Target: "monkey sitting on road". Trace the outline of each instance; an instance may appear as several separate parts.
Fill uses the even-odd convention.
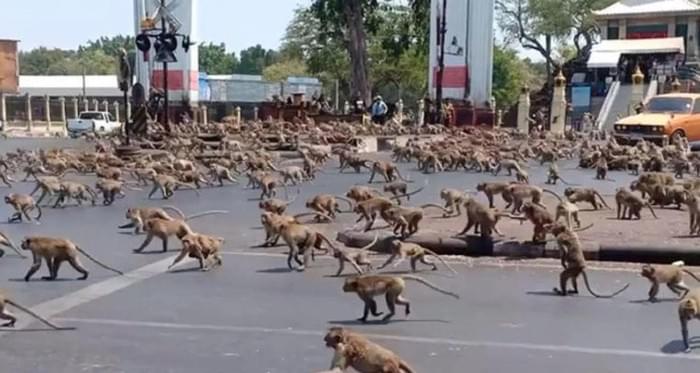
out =
[[[324,337],[324,341],[327,347],[334,349],[334,355],[331,364],[330,371],[320,373],[341,373],[346,371],[350,367],[360,373],[415,373],[415,370],[412,368],[395,353],[371,341],[359,334],[340,327],[332,327]]]
[[[383,315],[383,312],[377,312],[377,304],[373,298],[384,294],[389,312],[383,319],[383,321],[389,321],[395,314],[395,304],[404,305],[407,317],[410,313],[410,304],[409,300],[401,296],[406,287],[406,280],[419,282],[436,291],[453,297],[459,300],[459,295],[442,289],[422,278],[408,275],[400,276],[374,275],[369,275],[365,276],[359,276],[346,279],[342,290],[347,293],[352,292],[356,293],[364,303],[364,307],[363,316],[357,320],[366,323],[370,310],[372,315],[376,317]]]
[[[694,278],[696,281],[700,281],[700,279],[693,273],[686,269],[682,268],[684,262],[681,261],[673,263],[672,265],[651,265],[647,264],[643,265],[640,274],[651,282],[651,287],[649,291],[649,302],[658,302],[656,297],[659,291],[659,284],[665,284],[676,296],[684,297],[690,290],[683,280],[683,272]]]
[[[200,270],[204,271],[208,271],[212,268],[210,262],[213,260],[217,266],[221,266],[223,262],[220,253],[220,248],[224,241],[224,239],[220,237],[215,237],[197,233],[190,233],[181,238],[181,241],[183,245],[181,252],[174,260],[172,264],[167,268],[169,270],[181,261],[187,256],[197,259],[199,263]]]
[[[42,211],[38,204],[37,205],[31,195],[25,194],[9,193],[5,198],[5,203],[10,205],[14,208],[15,212],[8,220],[10,223],[23,220],[22,216],[26,217],[27,220],[31,222],[33,220],[29,213],[35,209],[37,210],[37,216],[33,219],[39,220],[42,215]]]
[[[428,255],[436,258],[454,274],[457,273],[443,258],[431,250],[417,244],[405,242],[396,239],[391,242],[391,255],[384,264],[383,264],[377,269],[382,269],[386,267],[394,261],[398,257],[399,259],[393,264],[394,269],[408,257],[410,257],[410,263],[412,271],[416,273],[416,263],[419,261],[424,264],[432,266],[432,270],[435,271],[438,269],[436,264],[427,258]]]
[[[353,268],[360,274],[373,270],[372,264],[368,257],[368,250],[378,241],[378,237],[376,234],[373,241],[369,244],[359,249],[345,248],[332,248],[332,254],[334,258],[338,259],[339,263],[339,268],[335,275],[336,278],[341,275],[344,269],[345,263],[346,262],[350,263]],[[365,266],[366,270],[364,272],[361,266]]]
[[[87,279],[89,273],[83,266],[79,259],[78,254],[79,252],[98,265],[110,271],[123,275],[123,273],[106,265],[92,257],[71,241],[63,238],[55,238],[36,236],[28,237],[21,243],[21,248],[32,252],[33,259],[33,263],[24,278],[25,281],[29,281],[33,274],[37,272],[42,264],[42,259],[46,261],[50,274],[48,277],[42,277],[43,280],[55,280],[61,265],[63,261],[68,261],[74,269],[83,275],[78,280],[83,280]]]
[[[554,288],[555,293],[564,296],[571,294],[578,294],[577,279],[579,275],[583,275],[584,282],[589,292],[597,298],[611,298],[617,295],[629,287],[629,283],[624,286],[619,290],[609,295],[601,295],[593,291],[590,286],[586,271],[586,262],[581,245],[577,234],[566,226],[560,223],[544,225],[544,229],[554,236],[559,247],[561,264],[564,269],[560,275],[560,289]],[[567,282],[571,280],[573,291],[567,291]]]
[[[7,323],[0,325],[2,327],[13,328],[17,320],[16,316],[7,309],[7,305],[13,306],[35,318],[46,325],[55,330],[76,330],[72,327],[61,327],[54,324],[37,314],[27,307],[21,305],[10,298],[0,289],[0,319],[9,321]]]

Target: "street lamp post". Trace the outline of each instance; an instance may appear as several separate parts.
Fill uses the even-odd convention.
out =
[[[435,106],[437,123],[442,123],[443,80],[445,64],[444,65],[445,47],[445,36],[447,31],[446,20],[446,16],[447,0],[443,0],[442,11],[440,17],[440,22],[438,22],[438,36],[440,48],[438,58],[438,67],[436,87],[436,102]]]

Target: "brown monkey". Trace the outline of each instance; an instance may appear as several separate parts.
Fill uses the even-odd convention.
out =
[[[564,191],[564,195],[567,197],[568,201],[572,203],[585,202],[590,203],[593,207],[595,211],[599,209],[598,199],[602,205],[609,209],[610,209],[609,205],[607,204],[605,200],[599,192],[592,188],[575,188],[567,187]]]
[[[385,161],[375,161],[372,166],[372,172],[370,178],[368,182],[370,184],[372,183],[377,173],[381,175],[387,183],[394,181],[398,178],[399,179],[406,182],[411,182],[402,176],[399,170],[398,166],[391,162]]]
[[[30,212],[35,209],[37,210],[37,216],[33,219],[40,220],[42,213],[40,206],[36,204],[31,195],[25,194],[9,193],[5,198],[5,203],[11,205],[15,211],[13,215],[8,220],[10,223],[23,220],[22,215],[29,221],[33,220],[29,213]]]
[[[447,210],[441,206],[433,204],[427,204],[420,207],[409,207],[395,206],[385,210],[383,217],[389,224],[394,226],[394,234],[399,234],[399,229],[402,237],[407,237],[414,234],[418,231],[420,222],[424,216],[424,208],[433,207],[441,209],[445,213],[449,210]]]
[[[553,224],[556,221],[546,207],[532,202],[525,202],[522,207],[522,211],[527,219],[533,224],[533,233],[532,242],[536,243],[545,242],[547,230],[546,232],[545,226]]]
[[[110,205],[114,202],[117,197],[124,198],[125,196],[123,189],[126,185],[122,181],[118,181],[109,179],[98,179],[95,185],[96,189],[101,191],[103,195],[103,205]]]
[[[492,232],[496,232],[499,235],[504,235],[497,229],[496,225],[502,215],[494,209],[488,208],[473,198],[469,198],[464,203],[465,211],[467,218],[467,223],[464,229],[458,235],[465,235],[473,226],[475,232],[483,237],[492,237]]]
[[[655,219],[658,219],[652,207],[649,202],[644,200],[639,196],[622,187],[623,188],[618,188],[615,197],[617,208],[617,219],[632,219],[633,215],[637,220],[641,219],[641,209],[644,207],[648,207]]]
[[[294,270],[291,260],[295,260],[299,266],[298,271],[304,271],[308,265],[308,261],[312,254],[314,249],[323,250],[322,245],[324,241],[333,250],[337,250],[329,239],[324,235],[303,224],[283,222],[280,228],[281,237],[289,247],[289,251],[287,261],[288,266],[290,270]],[[303,255],[303,263],[298,258],[299,254]]]
[[[437,265],[433,262],[428,260],[428,255],[436,258],[454,274],[457,273],[447,262],[434,252],[420,245],[412,243],[404,242],[395,239],[391,243],[391,255],[384,264],[383,264],[377,269],[382,269],[386,267],[394,261],[398,257],[399,259],[393,264],[394,269],[408,257],[410,257],[410,263],[412,271],[416,273],[416,263],[419,261],[424,264],[432,266],[433,271],[437,271]]]
[[[372,198],[382,196],[381,192],[374,188],[366,186],[357,186],[357,185],[350,188],[346,194],[346,198],[347,197],[357,202],[365,201]]]
[[[280,237],[282,228],[283,228],[284,224],[302,224],[298,219],[304,216],[319,215],[322,217],[330,220],[330,217],[316,212],[298,214],[293,216],[278,214],[273,212],[265,211],[261,215],[261,223],[266,233],[265,242],[259,246],[267,247],[276,245]]]
[[[360,215],[356,223],[358,223],[364,219],[367,223],[364,229],[365,232],[371,230],[378,214],[387,222],[391,219],[387,214],[387,210],[395,206],[395,204],[389,199],[382,197],[375,197],[368,200],[359,202],[354,208],[354,212]]]
[[[134,250],[135,253],[141,253],[150,243],[154,237],[158,237],[162,242],[163,252],[167,252],[168,248],[168,238],[171,236],[175,236],[180,239],[185,236],[194,232],[184,220],[161,219],[156,217],[145,220],[143,225],[144,231],[147,235],[146,238],[139,248]]]
[[[522,206],[525,199],[529,198],[533,203],[544,207],[541,202],[542,199],[543,189],[533,185],[525,184],[510,184],[503,192],[504,200],[506,200],[506,195],[513,202],[508,204],[507,203],[506,208],[513,206],[512,213],[520,212]]]
[[[493,175],[496,176],[499,174],[502,169],[504,169],[508,172],[508,176],[512,176],[512,172],[515,171],[516,175],[523,172],[523,168],[517,160],[511,159],[502,159],[498,164],[493,171]]]
[[[544,229],[555,236],[560,252],[561,265],[564,269],[560,275],[560,289],[554,288],[555,292],[560,295],[565,296],[569,294],[578,294],[577,279],[579,275],[583,275],[584,282],[588,291],[594,296],[598,298],[612,298],[625,290],[629,287],[629,283],[614,293],[607,295],[601,295],[593,291],[590,285],[586,272],[586,261],[582,251],[581,244],[576,233],[559,223],[545,225]],[[570,279],[572,283],[573,291],[567,291],[567,283]]]
[[[693,319],[700,319],[700,289],[691,289],[680,301],[678,307],[678,313],[681,326],[681,331],[686,354],[691,351],[689,341],[687,323]]]
[[[104,264],[87,253],[71,241],[63,238],[54,238],[38,236],[31,236],[26,238],[21,244],[21,249],[32,251],[33,263],[24,278],[25,281],[29,281],[32,276],[40,268],[42,259],[46,261],[50,276],[41,278],[44,280],[55,280],[61,265],[63,261],[68,261],[74,269],[83,275],[78,280],[83,280],[87,279],[89,273],[81,263],[78,257],[78,253],[82,254],[95,263],[103,268],[123,276],[123,273]]]
[[[181,186],[187,187],[195,191],[199,196],[199,191],[197,191],[196,185],[189,183],[182,182],[173,176],[169,175],[159,174],[152,177],[153,187],[148,196],[149,200],[156,191],[160,190],[162,195],[163,199],[167,199],[171,197],[176,189]]]
[[[168,268],[169,270],[181,261],[187,256],[197,259],[199,263],[200,270],[205,271],[209,271],[211,268],[210,260],[214,260],[217,266],[221,266],[223,262],[220,253],[220,248],[224,241],[224,239],[220,237],[215,237],[197,233],[191,233],[182,237],[181,241],[183,245],[182,249],[179,254]]]
[[[98,165],[95,170],[96,176],[99,178],[115,180],[121,180],[122,174],[121,169],[113,167],[109,167],[103,168]]]
[[[329,217],[335,219],[337,213],[341,213],[343,212],[339,207],[337,200],[341,200],[345,202],[349,205],[349,212],[352,211],[354,206],[352,201],[344,197],[327,194],[320,194],[313,197],[306,202],[306,207]],[[315,219],[320,220],[319,215]]]
[[[556,206],[555,215],[555,221],[559,221],[560,217],[564,217],[568,228],[572,230],[572,220],[576,223],[576,227],[579,228],[581,225],[578,215],[579,211],[578,207],[574,204],[562,198],[557,194],[548,190],[544,191],[554,196],[559,200],[559,204]]]
[[[509,183],[491,182],[493,183],[479,183],[476,188],[478,192],[479,191],[483,192],[487,197],[489,201],[489,208],[495,208],[493,197],[498,194],[502,194],[504,201],[510,206],[512,202],[511,195],[505,191],[512,185]]]
[[[360,266],[365,266],[367,271],[372,271],[373,267],[371,262],[369,259],[367,250],[374,246],[378,239],[376,234],[373,241],[369,244],[359,249],[345,248],[334,248],[332,254],[334,258],[338,259],[339,265],[338,271],[336,272],[335,277],[340,276],[344,270],[345,262],[348,262],[359,274],[363,274],[364,272]]]
[[[260,200],[267,198],[272,198],[276,196],[276,188],[279,186],[283,186],[286,191],[287,185],[276,175],[265,175],[259,180],[259,184],[261,188],[262,192],[261,193]]]
[[[334,355],[330,366],[331,371],[321,373],[337,373],[344,372],[350,367],[360,373],[415,373],[415,370],[412,368],[395,353],[371,341],[359,334],[340,327],[332,327],[324,337],[324,341],[327,347],[334,349]]]
[[[408,183],[401,181],[395,181],[384,185],[383,190],[386,193],[391,193],[395,197],[401,195],[407,195],[407,197],[407,200],[410,201],[410,197],[407,194],[408,188]],[[397,199],[397,203],[400,205],[402,200]]]
[[[563,184],[568,185],[572,185],[562,178],[560,175],[559,169],[556,163],[551,163],[548,170],[548,174],[546,184],[556,185],[557,181],[561,181]]]
[[[61,327],[54,324],[37,314],[27,307],[21,305],[10,298],[0,289],[0,319],[7,320],[7,323],[0,325],[2,327],[7,327],[11,328],[14,327],[17,320],[16,316],[7,309],[7,305],[13,306],[35,318],[51,328],[55,330],[76,330],[72,327]]]
[[[220,187],[224,187],[224,180],[228,181],[237,185],[239,182],[232,174],[230,169],[218,164],[212,164],[209,168],[209,174],[213,181],[218,181]]]
[[[461,206],[471,197],[466,193],[462,191],[455,189],[449,188],[445,188],[440,191],[440,197],[445,203],[444,209],[448,209],[442,217],[447,217],[451,216],[456,212],[455,217],[461,216]]]
[[[56,201],[53,207],[55,208],[72,198],[81,206],[83,200],[90,200],[94,207],[97,197],[97,195],[89,185],[81,183],[68,181],[61,182],[60,192]]]
[[[689,214],[689,234],[693,235],[700,232],[700,196],[694,193],[686,192],[685,203],[688,208]]]
[[[284,214],[289,205],[295,202],[297,197],[301,190],[297,190],[297,194],[292,199],[288,200],[283,200],[275,198],[271,198],[265,199],[260,201],[258,205],[261,210],[271,212],[278,214]]]
[[[651,265],[647,264],[643,265],[640,274],[651,282],[651,287],[649,291],[649,296],[648,300],[651,302],[658,302],[656,297],[659,291],[659,284],[665,284],[676,296],[684,297],[690,290],[683,280],[683,272],[694,278],[696,281],[700,281],[700,279],[692,272],[682,268],[684,262],[680,261],[674,263],[671,265]]]
[[[377,312],[377,306],[374,297],[385,294],[386,301],[389,312],[382,320],[386,321],[390,320],[395,314],[395,304],[404,305],[406,315],[410,315],[410,305],[409,300],[401,296],[406,287],[405,280],[416,281],[440,293],[459,299],[459,295],[442,289],[422,278],[408,275],[400,276],[376,275],[367,275],[365,276],[358,276],[346,279],[343,288],[344,293],[355,292],[364,303],[364,307],[363,316],[358,320],[365,323],[370,310],[373,316],[381,316],[383,312]]]
[[[606,180],[607,178],[608,166],[607,160],[606,162],[605,158],[601,157],[596,164],[596,177],[594,177],[598,180]]]
[[[516,172],[516,179],[518,183],[519,183],[529,184],[529,174],[524,170],[519,170],[521,171]]]
[[[154,218],[158,218],[168,220],[176,220],[169,215],[166,210],[172,211],[177,215],[177,219],[187,221],[195,218],[213,214],[220,214],[227,213],[226,211],[214,210],[206,211],[189,216],[185,216],[181,210],[174,206],[166,205],[161,208],[153,207],[146,207],[128,208],[125,216],[130,222],[117,228],[122,229],[135,227],[134,234],[140,234],[143,229],[144,222],[149,219]]]

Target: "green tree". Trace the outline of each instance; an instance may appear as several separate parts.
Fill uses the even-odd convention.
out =
[[[263,73],[264,78],[269,81],[282,81],[292,76],[304,76],[309,75],[305,63],[298,59],[287,59],[268,66],[264,68]]]
[[[217,45],[210,42],[209,44],[201,43],[199,46],[199,65],[200,71],[210,74],[233,74],[239,62],[234,53],[227,53],[225,44],[221,43]]]
[[[498,46],[494,46],[493,73],[493,94],[499,107],[508,108],[517,102],[520,90],[527,82],[528,76],[527,71],[528,67],[519,58],[515,50],[509,48]]]
[[[264,68],[277,62],[279,57],[277,52],[273,50],[266,50],[260,44],[243,50],[240,54],[240,63],[235,67],[235,72],[239,74],[248,74],[257,75],[262,74]]]

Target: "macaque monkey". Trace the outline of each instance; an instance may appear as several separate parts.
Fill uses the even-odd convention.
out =
[[[309,177],[302,167],[298,166],[288,166],[279,170],[280,173],[283,178],[283,182],[286,184],[291,180],[292,185],[296,185],[310,179]]]
[[[529,184],[529,175],[525,170],[521,170],[516,173],[516,180],[518,183]]]
[[[578,294],[577,279],[579,275],[583,275],[584,282],[588,291],[594,296],[598,298],[612,298],[625,290],[629,287],[629,283],[614,293],[607,295],[601,295],[592,290],[586,272],[586,262],[578,235],[561,223],[546,224],[543,228],[554,236],[560,251],[560,258],[563,269],[560,275],[560,289],[554,288],[555,293],[564,296],[571,294]],[[573,291],[567,291],[567,282],[571,280]]]
[[[158,218],[168,220],[174,220],[167,212],[166,210],[172,210],[178,215],[180,220],[186,220],[184,213],[179,209],[173,206],[163,206],[162,208],[154,207],[144,207],[128,208],[125,215],[130,222],[124,225],[118,227],[119,229],[134,228],[134,234],[140,234],[143,229],[144,220],[145,221],[152,218]]]
[[[260,201],[258,205],[261,210],[278,214],[284,214],[289,206],[296,200],[296,196],[288,201],[283,200],[275,198],[265,199]]]
[[[405,280],[416,281],[440,293],[459,299],[459,295],[442,289],[420,277],[408,275],[399,276],[377,275],[366,275],[364,276],[358,276],[346,279],[343,286],[343,291],[347,293],[352,292],[356,293],[364,303],[364,307],[363,316],[357,320],[366,323],[370,311],[376,317],[383,315],[383,312],[377,312],[377,304],[373,298],[384,294],[389,312],[383,319],[383,321],[389,321],[395,314],[395,304],[404,305],[407,317],[410,313],[410,304],[409,300],[401,296],[406,287]]]
[[[572,185],[562,178],[560,175],[559,169],[556,163],[551,163],[548,170],[548,174],[546,184],[556,185],[557,181],[561,181],[566,185]]]
[[[122,173],[121,169],[114,167],[109,167],[103,168],[98,165],[95,170],[96,176],[99,178],[114,180],[120,181],[122,177]]]
[[[224,241],[222,237],[217,237],[196,233],[190,233],[181,238],[183,246],[179,254],[168,268],[169,270],[181,261],[187,256],[197,259],[199,263],[200,270],[208,272],[211,268],[211,260],[215,261],[215,265],[221,266],[223,262],[220,253],[220,248]]]
[[[303,224],[283,222],[280,228],[280,234],[282,238],[289,247],[289,251],[287,259],[287,263],[290,270],[294,270],[292,260],[296,261],[299,266],[297,270],[301,272],[307,268],[309,260],[313,253],[313,249],[323,250],[322,245],[324,241],[333,250],[337,250],[329,239],[324,235]],[[298,255],[303,255],[303,262],[299,261]]]
[[[10,175],[6,173],[6,170],[2,172],[0,172],[0,181],[2,181],[8,188],[12,188],[12,184],[9,182],[15,182],[15,181]]]
[[[368,200],[358,202],[353,211],[360,215],[356,223],[358,223],[364,219],[367,223],[364,228],[365,233],[370,230],[375,222],[378,213],[387,223],[390,219],[386,212],[389,209],[396,205],[389,199],[382,197],[375,197]]]
[[[495,232],[501,236],[503,235],[496,226],[502,214],[491,208],[488,208],[475,199],[469,198],[464,203],[465,211],[467,218],[467,223],[464,229],[458,235],[466,235],[471,228],[474,227],[474,232],[481,235],[481,237],[491,237],[493,232]]]
[[[691,290],[683,281],[683,274],[685,273],[693,277],[696,281],[700,280],[694,273],[686,269],[682,268],[684,262],[680,261],[669,265],[653,265],[647,264],[643,265],[640,274],[651,282],[651,287],[649,291],[649,302],[656,302],[660,284],[665,284],[673,293],[682,298]]]
[[[559,200],[559,204],[556,206],[555,215],[555,221],[559,221],[560,217],[564,217],[568,228],[572,230],[572,220],[576,223],[576,227],[579,228],[581,225],[578,215],[579,211],[578,207],[574,204],[562,198],[557,194],[551,191],[547,190],[544,191],[554,196]]]
[[[534,225],[533,230],[532,243],[540,243],[545,241],[547,231],[544,226],[553,224],[556,221],[546,207],[532,202],[525,202],[523,205],[522,210],[527,220],[528,220]]]
[[[173,176],[167,175],[163,175],[159,174],[154,176],[151,180],[153,183],[153,187],[148,196],[149,200],[156,191],[160,190],[162,195],[163,199],[167,199],[171,197],[176,189],[181,186],[187,187],[195,191],[199,196],[199,193],[195,185],[190,183],[185,183],[178,180]]]
[[[596,177],[594,177],[598,180],[606,180],[607,178],[608,166],[607,160],[606,162],[605,158],[601,157],[598,161],[595,166],[596,168]]]
[[[272,198],[276,196],[276,188],[279,186],[283,186],[286,191],[287,185],[276,175],[264,175],[259,181],[259,185],[262,191],[260,196],[260,200],[263,200],[265,198]]]
[[[61,182],[60,192],[56,201],[53,207],[55,208],[72,198],[81,206],[83,200],[89,200],[94,207],[97,197],[97,196],[93,189],[88,185],[82,183],[67,181]]]
[[[209,210],[188,216],[183,219],[175,219],[169,216],[165,218],[160,217],[160,213],[156,216],[143,220],[143,229],[147,236],[143,243],[139,248],[134,250],[135,253],[141,253],[150,243],[154,237],[158,237],[162,242],[163,252],[167,252],[168,248],[168,237],[175,236],[180,239],[186,235],[193,232],[186,222],[195,218],[211,215],[220,214],[228,214],[227,210]],[[170,205],[166,208],[172,208]]]
[[[362,274],[373,270],[373,266],[368,255],[368,250],[375,245],[378,239],[376,234],[373,240],[370,244],[358,249],[346,248],[339,248],[333,249],[332,254],[334,258],[338,259],[339,265],[338,271],[336,272],[335,277],[339,277],[342,273],[345,266],[345,262],[349,263],[359,274]],[[361,266],[365,266],[366,270],[364,272]]]
[[[114,180],[108,179],[98,179],[95,185],[96,189],[102,192],[103,196],[103,205],[107,206],[112,204],[118,196],[120,199],[126,196],[123,190],[125,184],[121,181]]]
[[[10,298],[0,289],[0,319],[9,321],[7,323],[0,325],[0,327],[13,328],[17,320],[16,316],[7,309],[7,305],[10,305],[28,314],[54,330],[76,330],[72,327],[61,327],[52,323],[43,317],[37,314],[27,307],[21,305]]]
[[[354,186],[349,189],[345,196],[357,202],[361,202],[376,197],[381,197],[382,195],[380,191],[374,188],[366,186]]]
[[[77,280],[86,280],[89,274],[79,260],[78,253],[83,255],[101,267],[123,276],[123,272],[110,267],[99,261],[84,251],[78,246],[69,240],[61,238],[54,238],[38,236],[25,237],[21,244],[21,249],[31,251],[33,258],[33,263],[24,278],[25,281],[29,281],[32,276],[40,269],[42,259],[45,260],[50,274],[48,277],[42,277],[43,280],[55,280],[61,265],[63,261],[68,261],[75,270],[83,275]]]
[[[592,188],[574,188],[568,187],[564,190],[564,194],[568,201],[572,203],[585,202],[589,203],[593,206],[594,210],[598,210],[599,206],[598,201],[604,206],[610,210],[610,207],[602,196],[599,192]]]
[[[352,212],[354,205],[352,201],[344,197],[327,194],[320,194],[313,197],[306,202],[306,207],[329,217],[335,220],[336,214],[344,212],[340,208],[337,200],[341,200],[348,204],[348,212]],[[320,220],[319,215],[315,219]]]
[[[341,162],[341,164],[339,172],[342,173],[345,169],[350,168],[354,169],[356,173],[360,173],[362,170],[362,168],[372,169],[372,167],[368,165],[371,161],[366,159],[362,159],[355,155],[353,155],[345,158],[345,163]]]
[[[224,187],[224,180],[228,181],[235,184],[240,182],[232,175],[231,170],[221,165],[217,164],[212,164],[209,168],[209,174],[213,181],[218,181],[220,187]]]
[[[330,217],[316,212],[303,213],[292,216],[273,213],[275,212],[264,211],[261,215],[261,223],[266,233],[265,242],[259,246],[268,247],[275,246],[279,240],[283,226],[286,224],[302,224],[298,219],[304,216],[309,216],[313,215],[316,216],[321,215],[321,217],[330,220]]]
[[[525,184],[510,184],[503,192],[504,200],[509,199],[513,202],[505,206],[508,208],[512,205],[512,213],[517,213],[521,211],[521,208],[525,199],[530,198],[532,203],[543,206],[541,202],[542,199],[543,189],[533,185]]]
[[[700,196],[694,193],[686,192],[685,203],[688,208],[689,216],[689,235],[694,235],[700,233]]]
[[[26,217],[27,220],[31,222],[33,220],[29,213],[35,209],[37,210],[37,216],[33,219],[39,220],[42,215],[42,211],[39,205],[35,203],[35,202],[31,195],[25,194],[11,193],[5,196],[5,203],[11,205],[15,211],[12,216],[8,220],[10,223],[23,220],[22,216]]]
[[[448,217],[452,216],[456,217],[461,216],[461,207],[467,200],[471,198],[468,194],[463,191],[449,188],[445,188],[440,191],[440,197],[445,203],[444,209],[448,209],[442,217]],[[458,214],[454,215],[455,211]]]
[[[686,353],[691,352],[689,341],[687,323],[693,319],[700,319],[700,289],[691,289],[680,301],[678,307],[678,312],[681,328],[682,337]]]
[[[617,219],[632,219],[633,215],[637,220],[641,219],[641,209],[644,207],[648,207],[655,219],[659,219],[658,218],[649,202],[642,199],[642,198],[623,187],[617,189],[615,197],[617,208]]]
[[[408,192],[408,183],[401,181],[395,181],[384,185],[383,190],[385,193],[389,193],[395,197],[402,195],[406,195],[407,197],[407,201],[410,201],[410,195],[407,195]],[[401,204],[400,198],[396,200],[399,205]]]
[[[402,237],[407,237],[414,234],[418,231],[420,222],[421,222],[424,216],[424,208],[433,207],[441,209],[445,214],[449,210],[447,210],[441,206],[434,204],[427,204],[420,207],[408,207],[396,206],[386,209],[383,217],[389,224],[394,226],[393,234],[399,234],[399,230]]]
[[[368,184],[372,183],[374,179],[376,174],[381,175],[387,183],[394,181],[398,178],[399,179],[405,182],[411,182],[402,176],[399,170],[398,166],[391,162],[383,161],[375,161],[372,166],[372,172]]]
[[[515,171],[516,175],[524,170],[517,160],[509,159],[502,159],[498,164],[493,171],[493,175],[496,176],[499,174],[502,169],[504,169],[508,172],[508,176],[512,176],[512,172]]]
[[[511,184],[509,183],[499,183],[494,182],[490,183],[480,183],[476,186],[477,191],[483,192],[487,197],[489,201],[489,208],[495,208],[493,197],[498,194],[502,194],[504,201],[510,206],[512,202],[512,198],[510,196],[506,191]]]
[[[350,367],[360,373],[415,373],[416,371],[412,368],[396,354],[390,350],[370,341],[365,337],[360,334],[350,331],[341,327],[332,327],[324,337],[324,341],[327,347],[334,349],[334,355],[331,364],[330,371],[320,373],[341,373],[346,371]]]
[[[394,261],[398,257],[399,259],[393,264],[394,269],[408,257],[410,258],[411,271],[416,272],[416,263],[419,261],[424,264],[432,266],[433,271],[437,271],[437,265],[426,257],[431,256],[437,259],[450,270],[453,274],[457,273],[443,258],[431,250],[417,244],[405,242],[398,240],[393,240],[391,243],[391,255],[384,264],[383,264],[377,269],[382,269],[386,267]]]

